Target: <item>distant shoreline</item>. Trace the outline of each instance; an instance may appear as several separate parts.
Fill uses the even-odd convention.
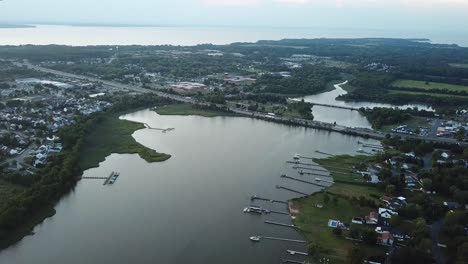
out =
[[[0,24],[0,29],[5,28],[34,28],[37,26],[33,25],[19,24]]]

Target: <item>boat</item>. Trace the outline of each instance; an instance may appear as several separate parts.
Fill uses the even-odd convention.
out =
[[[299,160],[300,158],[300,156],[297,152],[293,157],[294,160]]]
[[[320,182],[322,180],[319,178],[315,178],[316,181]]]
[[[250,240],[254,242],[259,242],[261,237],[259,236],[252,236],[251,235]]]
[[[243,212],[246,213],[250,212],[250,209],[247,207],[243,209]]]

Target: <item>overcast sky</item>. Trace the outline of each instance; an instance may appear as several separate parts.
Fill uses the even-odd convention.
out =
[[[130,0],[126,1],[114,0],[2,0],[0,4],[0,23],[60,23],[119,24],[220,25],[306,27],[361,28],[359,27],[402,29],[407,28],[464,30],[468,29],[468,0]]]

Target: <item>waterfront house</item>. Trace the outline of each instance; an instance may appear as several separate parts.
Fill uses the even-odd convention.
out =
[[[393,215],[398,215],[398,213],[390,209],[384,208],[379,208],[378,213],[380,218],[381,217],[386,219],[390,219]]]
[[[370,212],[368,216],[366,218],[366,224],[370,224],[373,225],[378,224],[378,222],[379,214],[377,212],[373,211],[371,212]]]

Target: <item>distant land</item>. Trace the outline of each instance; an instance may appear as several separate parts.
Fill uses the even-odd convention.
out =
[[[18,24],[1,24],[0,22],[0,28],[35,28],[35,26],[34,25]]]

